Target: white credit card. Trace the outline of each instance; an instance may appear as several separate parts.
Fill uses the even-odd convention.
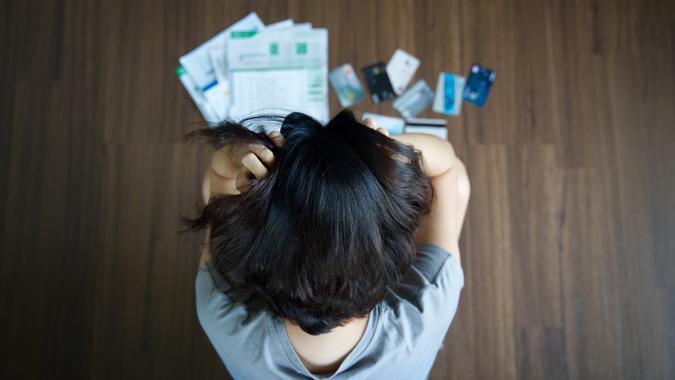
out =
[[[370,113],[363,113],[362,120],[364,120],[368,118],[372,119],[377,127],[385,128],[389,133],[390,135],[403,133],[405,122],[402,118],[393,117],[382,115]]]
[[[418,133],[429,134],[434,135],[442,139],[447,140],[448,136],[448,132],[446,127],[432,127],[410,126],[405,126],[405,133]]]
[[[397,95],[401,95],[412,78],[420,64],[420,60],[415,57],[400,49],[397,49],[394,53],[386,66],[386,71],[394,91]]]

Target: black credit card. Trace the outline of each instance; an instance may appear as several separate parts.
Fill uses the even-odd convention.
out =
[[[375,104],[394,98],[396,95],[393,90],[392,86],[386,71],[386,66],[383,62],[379,62],[372,65],[362,68],[362,72],[373,102]]]

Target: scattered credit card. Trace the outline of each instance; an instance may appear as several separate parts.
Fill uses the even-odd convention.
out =
[[[419,66],[421,62],[417,58],[400,49],[397,49],[386,66],[386,70],[394,92],[398,95],[402,94],[411,79]]]
[[[434,94],[428,84],[423,80],[419,80],[402,95],[393,102],[393,107],[406,118],[414,117],[428,107],[434,98]]]
[[[445,127],[448,122],[446,119],[428,118],[407,118],[406,121],[406,126],[411,126],[432,127]]]
[[[445,140],[447,140],[448,133],[446,128],[447,124],[447,119],[425,118],[408,118],[406,120],[405,133],[422,133],[434,135]]]
[[[433,110],[438,113],[456,116],[460,114],[462,101],[463,91],[466,78],[449,73],[441,72],[438,78],[435,97],[433,105]]]
[[[362,70],[366,83],[370,92],[373,103],[377,104],[381,102],[395,97],[395,94],[388,76],[386,70],[385,64],[382,62],[378,62],[378,63],[365,67]]]
[[[384,128],[388,131],[390,135],[403,133],[405,125],[405,121],[401,118],[387,116],[383,115],[368,113],[364,113],[362,116],[362,120],[369,118],[373,120],[376,126]]]
[[[463,94],[463,99],[467,101],[482,107],[485,105],[490,89],[496,78],[496,72],[477,64],[471,66],[471,71],[465,86]]]
[[[442,139],[447,140],[448,134],[446,127],[435,127],[413,126],[405,126],[405,133],[421,133],[434,135]]]
[[[343,64],[330,72],[329,77],[330,82],[335,92],[342,107],[348,107],[353,105],[362,100],[364,96],[364,92],[360,82],[351,64]]]
[[[444,140],[448,140],[448,129],[443,125],[423,125],[411,124],[407,123],[405,127],[405,133],[425,133],[431,135],[438,136]],[[410,119],[407,121],[410,122]]]

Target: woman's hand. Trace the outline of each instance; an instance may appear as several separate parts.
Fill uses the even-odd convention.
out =
[[[416,149],[422,152],[423,164],[422,166],[425,173],[430,178],[435,177],[451,170],[455,161],[458,160],[451,144],[446,140],[441,139],[435,136],[425,134],[401,133],[393,136],[392,138],[405,144],[411,145]],[[388,136],[390,135],[385,128],[377,127],[373,119],[367,117],[363,124]]]
[[[389,133],[387,129],[381,127],[377,127],[376,123],[375,122],[372,118],[366,118],[363,122],[364,125],[368,126],[368,127],[377,131],[389,137]]]
[[[207,170],[203,184],[203,192],[204,202],[208,203],[211,196],[216,194],[231,195],[236,195],[245,190],[251,176],[261,179],[268,175],[268,167],[274,163],[274,156],[272,151],[261,144],[249,143],[232,143],[227,144],[215,151],[212,157],[211,164]],[[276,146],[282,147],[284,143],[284,137],[277,131],[272,131],[268,135]]]

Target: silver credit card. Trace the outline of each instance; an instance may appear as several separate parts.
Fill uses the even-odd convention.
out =
[[[393,102],[393,106],[403,117],[408,118],[414,117],[426,109],[433,101],[434,97],[434,93],[428,84],[423,80],[419,80],[402,95]]]

